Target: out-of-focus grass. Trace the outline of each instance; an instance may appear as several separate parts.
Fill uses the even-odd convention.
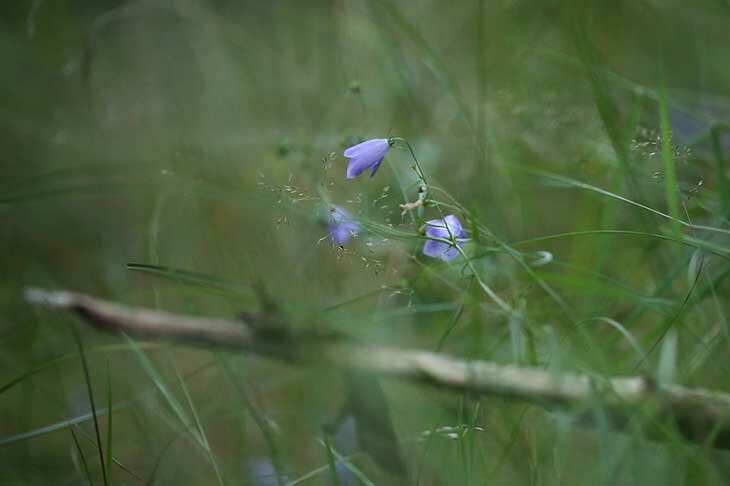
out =
[[[643,408],[619,430],[598,401],[580,409],[549,411],[492,397],[463,396],[398,382],[382,381],[408,479],[390,476],[361,446],[352,423],[323,436],[347,400],[338,370],[299,369],[245,356],[138,343],[80,328],[84,361],[69,329],[76,319],[31,309],[19,299],[24,286],[68,287],[125,302],[176,311],[229,317],[256,309],[259,284],[296,326],[328,325],[367,341],[440,350],[457,355],[605,376],[636,371],[664,380],[722,390],[727,388],[729,237],[727,175],[730,70],[725,61],[730,9],[724,2],[477,1],[446,6],[437,1],[160,2],[9,2],[0,9],[0,51],[6,64],[0,90],[2,273],[0,284],[0,481],[4,484],[145,484],[336,484],[470,484],[724,484],[730,465],[728,454],[684,442],[672,423]],[[357,140],[389,134],[406,138],[417,153],[442,212],[457,213],[472,237],[463,257],[447,265],[422,256],[418,224],[399,214],[404,195],[415,200],[415,177],[407,150],[391,150],[376,177],[346,181],[342,150]],[[331,246],[320,220],[324,201],[355,213],[367,230],[340,249]],[[439,217],[439,209],[428,208],[426,219]]]

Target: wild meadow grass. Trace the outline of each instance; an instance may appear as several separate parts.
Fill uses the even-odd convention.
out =
[[[228,351],[188,348],[99,333],[72,317],[34,309],[21,299],[28,286],[78,290],[124,303],[177,312],[231,318],[269,305],[299,329],[334,329],[359,342],[438,351],[458,357],[587,374],[599,382],[611,376],[640,374],[658,381],[725,391],[730,385],[728,301],[730,266],[729,98],[730,72],[726,58],[730,4],[720,1],[676,2],[527,1],[413,2],[389,0],[286,2],[201,1],[10,2],[0,8],[0,47],[6,66],[0,90],[2,263],[0,286],[0,483],[11,485],[66,484],[292,485],[297,484],[576,484],[726,484],[730,471],[729,452],[685,440],[673,420],[640,406],[622,423],[615,423],[600,399],[574,408],[546,408],[492,396],[478,396],[393,380],[373,380],[334,369],[299,367]],[[345,150],[363,140],[396,138],[376,172],[347,180]],[[431,258],[422,252],[427,240],[445,245],[461,237],[452,258]],[[440,222],[448,214],[457,217],[463,234]],[[347,225],[335,238],[332,225]]]

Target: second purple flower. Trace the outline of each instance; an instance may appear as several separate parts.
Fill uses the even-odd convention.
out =
[[[423,253],[427,256],[434,258],[438,258],[444,261],[450,261],[458,255],[459,251],[456,246],[461,248],[467,240],[466,233],[456,215],[448,215],[441,219],[431,220],[426,222],[426,236],[432,238],[436,238],[453,241],[451,244],[441,241],[430,239],[424,244]]]
[[[331,240],[334,244],[342,246],[346,244],[350,237],[358,234],[361,228],[361,226],[348,211],[338,206],[332,206],[329,208],[328,223],[328,232]]]

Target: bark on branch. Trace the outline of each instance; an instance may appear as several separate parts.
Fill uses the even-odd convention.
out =
[[[186,316],[117,304],[75,292],[28,289],[26,299],[31,303],[55,309],[72,311],[97,328],[152,340],[162,340],[189,345],[246,350],[259,355],[299,363],[322,363],[425,383],[438,387],[477,394],[494,395],[543,405],[553,404],[571,407],[587,406],[599,402],[616,417],[625,419],[642,406],[661,417],[667,414],[673,418],[678,430],[689,440],[721,448],[730,448],[730,394],[675,385],[661,386],[642,376],[625,376],[603,379],[569,373],[558,374],[541,369],[498,364],[486,361],[467,361],[436,353],[414,350],[352,344],[336,337],[318,334],[294,336],[278,328],[274,332],[268,327],[272,321],[250,315],[247,322]]]

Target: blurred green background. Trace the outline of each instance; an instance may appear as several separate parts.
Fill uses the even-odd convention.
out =
[[[728,484],[729,453],[685,442],[671,421],[640,410],[621,430],[610,424],[599,401],[575,410],[549,410],[492,397],[473,397],[390,380],[380,381],[386,394],[372,425],[348,419],[328,440],[335,452],[350,459],[330,466],[323,425],[335,421],[347,392],[338,370],[293,368],[261,358],[132,341],[90,330],[73,317],[30,308],[21,298],[24,287],[69,288],[126,303],[194,314],[233,317],[258,305],[251,284],[258,282],[298,326],[327,325],[365,341],[448,352],[457,356],[588,373],[596,377],[641,373],[662,381],[722,390],[730,387],[728,306],[730,187],[725,159],[729,157],[730,85],[730,3],[723,1],[574,1],[476,0],[447,4],[437,0],[181,1],[90,1],[35,0],[6,2],[0,8],[0,51],[5,62],[0,81],[0,251],[0,484],[105,484],[83,369],[72,329],[78,329],[86,354],[104,452],[115,457],[106,480],[112,484],[337,484],[454,484]],[[409,140],[433,186],[431,197],[459,216],[473,239],[465,248],[472,264],[435,262],[422,255],[417,223],[400,214],[399,203],[416,198],[409,152],[393,148],[375,177],[346,180],[343,150],[358,141],[390,134]],[[386,401],[406,475],[388,472],[358,434],[382,425]],[[370,227],[342,248],[331,245],[320,214],[329,203],[345,207]],[[481,291],[477,277],[520,313],[506,313]],[[587,414],[595,425],[577,423]]]

